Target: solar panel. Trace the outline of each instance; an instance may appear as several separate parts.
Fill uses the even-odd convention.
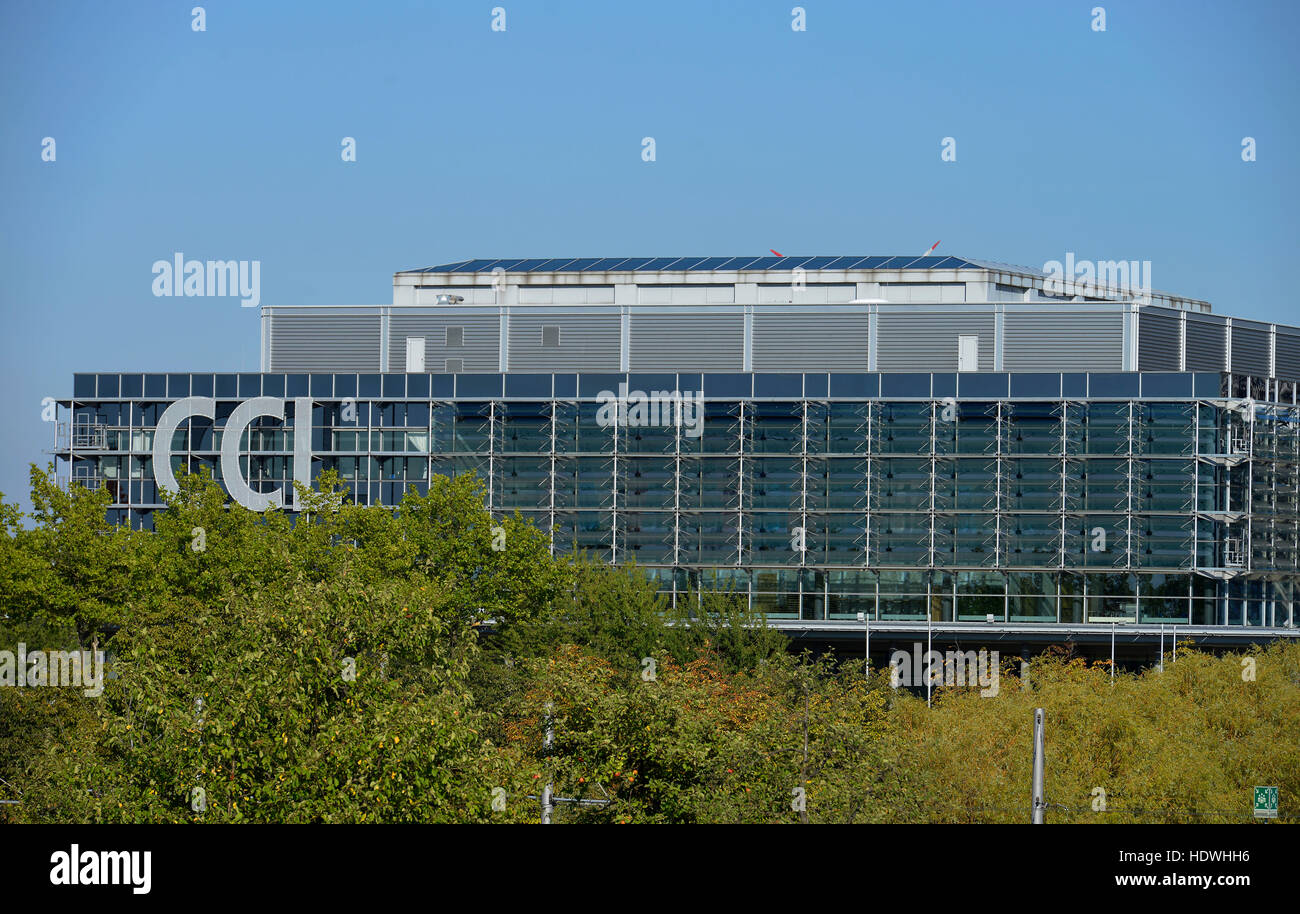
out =
[[[716,269],[729,271],[736,270],[745,269],[751,264],[763,258],[745,257],[734,257],[728,259]]]
[[[630,258],[622,257],[614,257],[612,258],[603,258],[599,259],[586,269],[591,272],[602,272],[607,271],[620,264],[625,262]]]
[[[586,272],[590,270],[593,264],[597,263],[601,259],[597,258],[581,258],[572,261],[557,270],[563,272]]]
[[[483,273],[499,269],[509,272],[622,272],[689,271],[792,270],[798,268],[806,270],[941,269],[981,269],[998,267],[949,255],[837,256],[792,255],[785,257],[728,257],[582,258],[478,259],[460,261],[407,272],[418,273]]]
[[[847,269],[875,269],[888,260],[893,258],[878,256],[869,256],[858,259],[854,264],[850,265]]]
[[[825,256],[815,256],[804,259],[802,263],[797,265],[804,270],[819,270],[824,268],[831,262],[840,258]]]
[[[843,256],[828,258],[828,263],[823,265],[823,269],[846,269],[863,258],[859,255],[853,255],[851,256]]]
[[[777,258],[768,269],[777,270],[783,270],[792,269],[808,258],[805,256],[784,256],[786,257]]]
[[[678,259],[670,268],[675,271],[693,271],[698,269],[700,264],[709,258],[691,257]]]
[[[546,260],[530,269],[533,272],[552,272],[560,269],[568,264],[573,262],[574,258],[558,258]]]
[[[712,257],[704,259],[695,265],[694,270],[707,271],[716,270],[722,264],[734,258],[722,257]]]
[[[959,269],[969,266],[968,262],[960,258],[951,256],[947,256],[942,258],[936,263],[931,265],[930,269]]]
[[[681,259],[680,257],[661,257],[651,259],[636,267],[634,269],[638,271],[657,271],[662,270],[669,264]]]

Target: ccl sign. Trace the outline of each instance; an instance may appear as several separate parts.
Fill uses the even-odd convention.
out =
[[[283,487],[268,493],[257,493],[248,485],[240,466],[240,440],[254,418],[263,417],[285,420],[285,398],[257,397],[239,403],[225,423],[220,453],[220,466],[226,490],[235,502],[254,511],[262,511],[271,506],[298,508],[296,493],[290,491],[287,505]],[[172,466],[172,438],[181,423],[195,416],[215,420],[217,400],[206,397],[188,397],[173,402],[163,413],[158,422],[152,454],[155,480],[160,489],[174,494],[178,488]],[[294,416],[297,422],[293,439],[293,480],[304,485],[310,485],[311,455],[310,421],[313,401],[309,398],[293,398]]]

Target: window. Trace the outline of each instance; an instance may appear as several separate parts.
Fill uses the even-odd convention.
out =
[[[543,348],[555,349],[560,347],[560,327],[555,325],[544,325],[542,328],[542,344]]]
[[[450,358],[445,360],[445,372],[449,374],[455,373],[459,373],[463,371],[463,359]]]
[[[464,328],[459,326],[448,326],[445,331],[446,335],[444,344],[448,347],[460,347],[464,345]]]

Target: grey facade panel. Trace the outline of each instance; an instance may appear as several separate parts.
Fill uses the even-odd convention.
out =
[[[1186,337],[1186,369],[1192,371],[1221,371],[1225,368],[1226,342],[1226,322],[1221,318],[1188,314],[1187,318]]]
[[[1280,378],[1300,380],[1300,333],[1294,332],[1285,332],[1280,326],[1276,336],[1275,375]]]
[[[876,352],[878,371],[955,371],[958,367],[958,337],[974,334],[979,339],[978,366],[980,371],[992,371],[995,363],[995,313],[990,309],[963,309],[959,311],[933,311],[914,308],[904,312],[881,310],[878,315]]]
[[[1092,312],[1046,309],[1039,311],[1009,311],[1004,315],[1003,369],[1010,371],[1118,371],[1123,370],[1124,316],[1118,312]]]
[[[1231,353],[1231,368],[1234,373],[1244,373],[1259,377],[1268,375],[1270,356],[1270,336],[1267,324],[1234,320],[1232,326]]]
[[[757,308],[753,320],[752,365],[754,371],[866,371],[868,366],[869,316],[865,313],[825,313],[810,309],[797,313],[784,312],[770,313]]]
[[[446,359],[460,359],[465,372],[496,372],[499,368],[499,347],[500,331],[499,318],[495,315],[438,314],[434,315],[413,315],[394,313],[390,319],[388,350],[389,354],[388,370],[393,373],[405,371],[406,341],[407,337],[421,337],[425,339],[425,371],[434,372],[444,371]],[[463,346],[447,346],[447,331],[449,327],[462,328]]]
[[[620,362],[621,320],[619,314],[561,314],[541,315],[512,313],[509,318],[508,366],[511,371],[618,371]],[[543,345],[543,327],[559,327],[559,347],[553,349]]]
[[[744,315],[737,312],[732,314],[632,314],[630,318],[629,367],[631,371],[741,371],[744,363]]]
[[[1179,311],[1146,307],[1139,310],[1138,351],[1138,368],[1142,371],[1180,371],[1181,318]]]
[[[318,313],[272,313],[269,318],[267,347],[268,359],[267,370],[275,372],[322,371],[347,371],[374,372],[380,370],[380,352],[381,320],[378,311],[367,315]]]

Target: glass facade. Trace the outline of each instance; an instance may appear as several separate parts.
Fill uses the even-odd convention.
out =
[[[988,372],[963,374],[116,374],[75,376],[73,398],[62,403],[57,448],[62,479],[111,490],[113,521],[146,527],[160,503],[153,464],[160,415],[181,398],[213,398],[214,418],[188,417],[171,436],[172,470],[205,468],[222,481],[221,443],[227,420],[241,402],[259,396],[310,406],[282,420],[259,416],[240,432],[239,471],[255,493],[292,489],[296,435],[311,436],[311,476],[337,469],[359,504],[396,505],[409,487],[424,491],[432,475],[478,474],[494,514],[519,513],[550,534],[555,549],[641,565],[675,596],[699,586],[741,592],[772,617],[973,622],[1108,624],[1113,621],[1268,626],[1292,622],[1300,515],[1300,420],[1294,384],[1216,373],[1026,374]],[[665,393],[663,409],[635,409],[637,393]],[[610,413],[609,400],[622,390],[625,407]]]

